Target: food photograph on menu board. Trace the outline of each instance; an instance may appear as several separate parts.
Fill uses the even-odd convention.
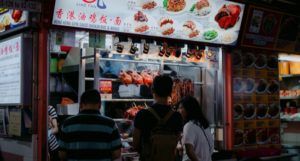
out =
[[[6,32],[22,28],[27,26],[28,20],[28,13],[29,12],[15,9],[12,9],[0,8],[0,34],[2,34]]]
[[[143,35],[168,38],[187,40],[202,42],[206,42],[218,44],[235,45],[237,41],[244,12],[244,4],[223,0],[122,0],[74,0],[72,4],[62,0],[56,0],[53,18],[53,25],[67,26],[79,28],[95,29],[99,30]]]

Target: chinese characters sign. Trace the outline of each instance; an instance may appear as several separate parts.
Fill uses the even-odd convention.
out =
[[[244,11],[244,5],[239,3],[223,0],[216,0],[202,1],[206,3],[199,6],[197,1],[187,0],[183,0],[173,5],[173,0],[56,0],[53,18],[53,24],[58,25],[100,30],[153,36],[204,42],[219,44],[223,44],[234,45],[237,41],[243,15]]]
[[[19,104],[21,101],[21,36],[15,38],[1,42],[0,43],[0,104]]]

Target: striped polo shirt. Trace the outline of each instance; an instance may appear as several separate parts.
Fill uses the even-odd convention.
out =
[[[61,149],[67,153],[67,157],[68,161],[112,161],[112,152],[117,149],[121,148],[121,142],[120,135],[117,128],[115,123],[112,119],[105,117],[101,116],[100,112],[95,110],[84,110],[77,115],[70,118],[65,121],[62,126],[61,133],[62,133],[60,143]]]

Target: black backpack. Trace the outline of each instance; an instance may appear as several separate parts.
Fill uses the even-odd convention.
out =
[[[173,109],[169,111],[164,118],[160,118],[160,117],[153,108],[149,108],[148,110],[158,121],[157,125],[151,130],[150,138],[149,142],[144,144],[142,149],[141,156],[141,160],[146,161],[174,161],[175,159],[175,153],[178,140],[178,134],[176,134],[173,130],[166,126],[166,123],[171,117],[174,113]]]

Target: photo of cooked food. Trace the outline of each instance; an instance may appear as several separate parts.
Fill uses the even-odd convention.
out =
[[[190,9],[190,13],[191,12],[197,16],[205,16],[211,13],[211,6],[209,2],[209,0],[197,0],[196,3],[194,3]]]
[[[256,137],[258,145],[259,144],[266,144],[268,141],[268,130],[265,128],[260,128],[262,129],[257,129]]]
[[[156,1],[154,0],[139,0],[141,1],[141,5],[142,9],[146,10],[150,10],[155,8],[157,5]]]
[[[135,14],[134,15],[134,31],[139,33],[143,33],[149,30],[149,27],[147,21],[148,23],[148,19],[147,17],[143,12],[139,11]]]
[[[238,33],[236,32],[223,32],[222,37],[221,39],[222,43],[229,44],[231,44],[237,41],[238,35]]]
[[[270,84],[268,85],[268,89],[267,89],[270,94],[279,93],[279,88],[280,90],[279,86],[279,82],[275,80],[272,80]]]
[[[218,32],[216,30],[212,29],[208,30],[203,33],[203,36],[204,40],[211,41],[216,40],[218,36]]]
[[[243,117],[243,112],[244,108],[243,110],[243,105],[239,104],[235,104],[234,107],[234,118],[235,120],[239,119]]]
[[[239,129],[236,129],[234,132],[234,146],[239,146],[243,144],[244,137],[244,133],[243,130]]]
[[[4,8],[0,8],[0,14],[1,14],[5,13],[9,11],[9,9]]]
[[[243,80],[240,78],[234,78],[233,81],[233,88],[234,92],[239,93],[243,91],[244,87]]]
[[[168,11],[173,12],[177,12],[181,11],[185,8],[186,4],[186,0],[163,0],[163,7]]]
[[[268,111],[268,106],[265,104],[259,104],[257,107],[256,112],[258,120],[259,119],[263,119],[267,117]]]
[[[11,16],[15,23],[18,23],[21,19],[23,12],[22,10],[13,10]]]
[[[245,88],[244,92],[250,94],[248,93],[253,93],[255,89],[255,80],[250,78],[247,78],[244,83],[245,83]]]
[[[257,85],[256,92],[259,94],[261,94],[266,92],[267,86],[267,81],[264,79],[260,79],[257,83],[256,87]]]
[[[269,139],[269,143],[274,144],[279,144],[280,142],[280,137],[279,133],[280,135],[280,130],[277,128],[273,128],[269,129],[269,135],[268,133],[269,138],[267,139]]]
[[[266,67],[267,65],[267,59],[266,55],[258,55],[256,61],[255,62],[255,66],[257,69],[261,69]]]
[[[245,135],[244,139],[244,143],[249,145],[250,144],[256,144],[256,129],[247,129],[249,130],[245,130],[244,136]]]
[[[234,4],[230,4],[226,5],[226,4],[221,7],[223,8],[220,8],[216,16],[215,15],[215,20],[218,24],[220,28],[224,29],[228,29],[234,27],[236,23],[237,23],[240,18],[241,8],[239,5]]]
[[[9,14],[5,14],[2,18],[1,20],[0,18],[0,32],[2,31],[6,31],[5,30],[10,28],[10,25],[11,23]]]
[[[0,8],[0,32],[3,32],[23,25],[26,24],[26,14],[21,10],[11,10]]]
[[[275,118],[279,117],[280,112],[280,108],[278,104],[274,103],[270,105],[268,112],[269,117],[271,118]]]
[[[159,21],[161,22],[159,23],[162,35],[171,35],[173,34],[175,30],[174,25],[174,21],[170,18],[163,18]]]
[[[196,24],[194,23],[196,22],[190,21],[186,21],[183,25],[183,33],[189,38],[193,38],[198,36],[200,32],[197,28]]]
[[[244,106],[244,118],[248,120],[251,119],[252,119],[256,116],[256,112],[255,105],[253,104],[248,104]]]
[[[254,64],[255,59],[256,59],[254,55],[251,53],[249,52],[245,54],[245,56],[244,54],[242,59],[243,63],[243,66],[247,68],[249,68],[253,66]]]

